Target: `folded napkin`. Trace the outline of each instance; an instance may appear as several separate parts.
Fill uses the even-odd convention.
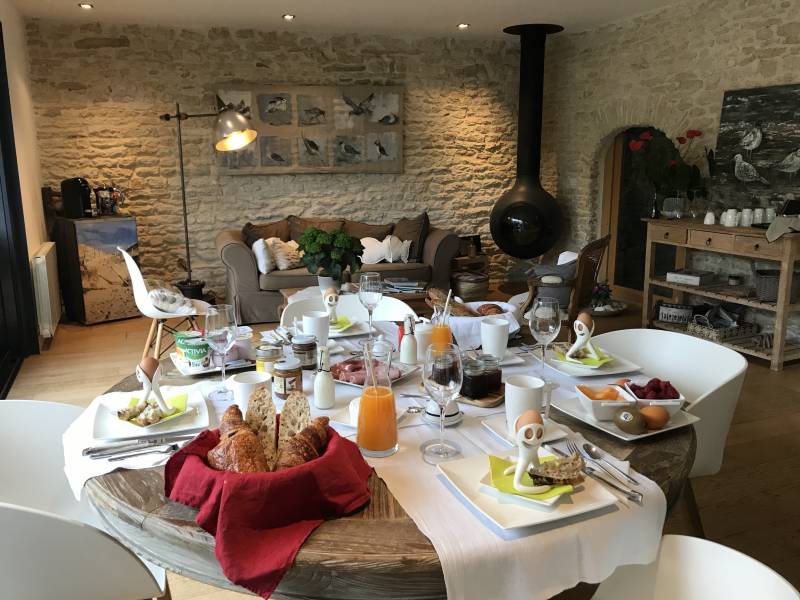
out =
[[[219,441],[219,430],[204,431],[187,446],[171,457],[165,468],[165,492],[170,499],[199,509],[195,523],[216,538],[215,552],[226,578],[268,599],[292,564],[303,542],[324,520],[345,515],[364,505],[371,498],[367,483],[372,470],[364,461],[356,445],[330,430],[327,448],[322,456],[297,467],[270,473],[236,473],[216,471],[206,464],[206,455]]]
[[[476,349],[481,346],[481,337],[480,326],[481,322],[485,317],[451,316],[449,320],[449,325],[459,347],[464,350],[471,350]],[[503,302],[492,302],[483,301],[479,302],[472,302],[466,303],[466,306],[474,310],[484,304],[495,304],[503,308],[504,314],[500,315],[491,315],[491,317],[505,318],[509,323],[509,334],[511,335],[520,330],[520,326],[514,314],[516,309],[513,305]]]

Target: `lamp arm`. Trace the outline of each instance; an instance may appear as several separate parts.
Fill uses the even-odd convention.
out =
[[[159,119],[166,121],[169,121],[173,119],[186,120],[191,118],[202,117],[215,117],[219,115],[219,112],[208,113],[204,113],[190,114],[181,112],[177,112],[173,114],[166,113],[159,116]]]

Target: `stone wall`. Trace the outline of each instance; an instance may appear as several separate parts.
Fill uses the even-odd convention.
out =
[[[130,25],[83,25],[33,20],[26,24],[44,184],[56,187],[66,177],[84,176],[93,182],[112,182],[128,190],[128,210],[138,218],[142,262],[146,275],[174,279],[181,275],[176,263],[183,252],[183,244],[175,126],[158,120],[158,114],[173,110],[177,100],[185,112],[206,112],[214,108],[214,92],[221,86],[275,83],[326,85],[370,84],[405,85],[405,172],[401,175],[342,175],[225,176],[217,171],[212,143],[212,120],[194,119],[183,123],[193,268],[213,288],[221,290],[225,275],[212,244],[218,230],[241,227],[247,220],[273,219],[289,215],[333,215],[382,224],[427,210],[434,225],[452,228],[463,234],[479,232],[489,243],[488,213],[495,200],[512,182],[515,167],[517,52],[516,40],[404,39],[382,36],[300,34],[217,28],[201,31]],[[507,258],[496,256],[496,278],[512,266]]]

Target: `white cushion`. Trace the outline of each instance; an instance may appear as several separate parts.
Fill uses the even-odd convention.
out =
[[[385,238],[384,243],[386,247],[386,260],[389,262],[400,262],[407,263],[412,241],[408,240],[404,241],[394,235],[390,235]]]
[[[371,237],[367,237],[360,240],[364,247],[364,251],[361,258],[362,264],[376,264],[382,261],[386,258],[386,249],[383,242]]]
[[[284,243],[280,238],[268,238],[266,242],[269,252],[273,259],[277,267],[280,271],[296,268],[301,266],[300,260],[302,256],[298,243],[293,240]]]
[[[258,270],[263,274],[268,274],[275,268],[275,264],[267,244],[267,240],[260,238],[253,243],[252,250],[256,258]],[[269,238],[272,239],[279,239],[277,238]]]
[[[153,306],[157,309],[167,313],[180,314],[191,314],[194,309],[193,304],[190,299],[183,296],[176,288],[170,287],[156,288],[149,291],[148,294]]]

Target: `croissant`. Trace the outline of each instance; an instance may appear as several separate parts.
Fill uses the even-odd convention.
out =
[[[238,406],[234,404],[228,407],[224,413],[219,426],[221,439],[224,439],[232,435],[234,431],[248,427]]]
[[[276,471],[297,466],[318,457],[324,452],[328,438],[327,427],[329,421],[328,417],[317,417],[304,429],[285,441],[279,452],[276,467]]]
[[[213,469],[236,472],[249,472],[268,471],[269,467],[257,435],[249,427],[245,426],[233,430],[213,448],[207,454],[208,463]],[[238,408],[234,406],[228,409],[226,415],[231,408]]]
[[[484,304],[477,308],[477,312],[482,316],[495,315],[501,315],[505,313],[502,308],[496,304],[488,303],[490,304]]]

